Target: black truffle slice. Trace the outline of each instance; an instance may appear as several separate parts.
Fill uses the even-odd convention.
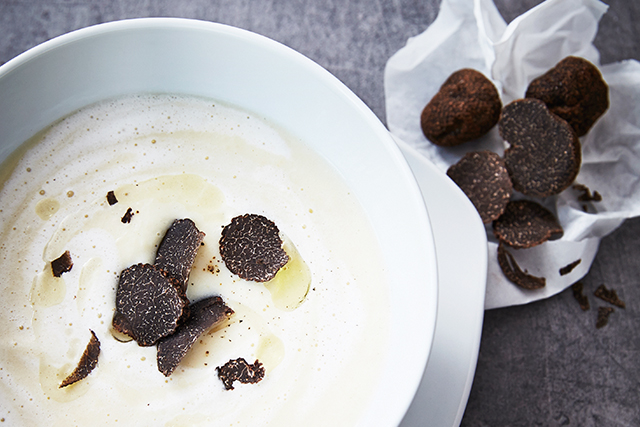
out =
[[[72,269],[73,265],[72,259],[69,251],[67,250],[59,257],[51,262],[52,273],[54,277],[60,277],[64,273],[69,271]]]
[[[98,359],[100,352],[100,343],[95,333],[91,329],[91,338],[82,355],[77,366],[71,374],[63,380],[59,387],[62,388],[79,381],[87,377],[97,365]]]
[[[575,282],[571,287],[574,298],[578,301],[580,308],[584,311],[590,310],[590,304],[587,296],[583,294],[583,282]]]
[[[572,262],[565,266],[559,269],[559,273],[562,277],[563,276],[570,273],[572,271],[581,263],[581,259],[577,259],[577,260]]]
[[[441,146],[455,146],[480,137],[487,133],[498,121],[502,104],[497,90],[491,81],[478,71],[471,69],[463,69],[455,72],[446,80],[437,93],[424,108],[421,114],[421,127],[424,134],[432,143]]]
[[[512,184],[505,165],[500,156],[492,152],[484,150],[482,151],[469,152],[447,170],[447,175],[458,185],[471,201],[476,208],[483,222],[488,223],[498,218],[503,212],[510,199],[512,191]]]
[[[251,383],[256,383],[263,379],[265,372],[262,363],[257,360],[253,364],[248,364],[244,358],[240,358],[230,360],[221,367],[216,368],[219,378],[223,383],[226,390],[234,390],[233,383],[235,381],[239,381],[246,384]]]
[[[510,281],[520,287],[529,290],[533,290],[543,288],[546,284],[546,279],[543,277],[537,277],[522,271],[511,253],[507,250],[503,244],[499,244],[497,253],[498,255],[498,263],[505,276]]]
[[[168,273],[170,277],[174,278],[180,282],[183,289],[186,291],[188,278],[198,250],[206,234],[199,231],[194,222],[190,219],[180,219],[174,221],[166,233],[158,248],[154,264]]]
[[[247,280],[262,282],[272,279],[280,268],[288,262],[289,257],[282,247],[283,242],[279,235],[279,231],[275,223],[263,216],[254,214],[247,214],[233,218],[230,224],[224,227],[220,241],[220,253],[228,269],[233,273]]]
[[[118,201],[115,195],[114,191],[109,191],[107,194],[107,200],[110,206],[114,205],[114,204],[118,203]]]
[[[608,92],[608,87],[597,67],[590,62],[582,58],[569,56],[562,60],[546,73],[531,82],[526,92],[526,97],[539,99],[545,103],[550,111],[567,121],[573,128],[578,136],[584,136],[600,116],[607,110],[609,105]]]
[[[183,358],[202,333],[225,320],[235,312],[226,305],[220,297],[215,296],[193,303],[190,307],[190,316],[173,334],[161,339],[158,343],[157,360],[158,369],[166,376],[170,376]]]
[[[171,278],[162,270],[152,265],[146,264],[136,264],[126,269],[121,273],[116,294],[116,310],[113,325],[116,330],[124,325],[126,332],[142,346],[152,346],[161,338],[170,334],[175,331],[188,305],[188,301],[177,280]]]
[[[524,194],[536,197],[544,197],[558,194],[570,186],[578,174],[581,163],[581,146],[578,138],[567,122],[550,112],[542,101],[534,99],[515,100],[504,107],[499,123],[500,136],[511,145],[505,150],[504,157],[505,163],[513,184],[514,189]]]
[[[117,311],[115,311],[113,316],[112,325],[115,330],[130,337],[133,337],[133,333],[130,326],[128,320],[124,316],[124,315]],[[127,342],[131,340],[123,340],[123,342]]]
[[[614,309],[610,307],[599,307],[598,310],[596,324],[596,328],[600,329],[608,324],[608,321],[610,314],[614,312]]]
[[[502,216],[493,222],[493,231],[495,236],[502,242],[514,248],[519,249],[532,247],[540,244],[550,239],[562,237],[563,229],[553,214],[548,210],[539,204],[535,202],[527,200],[518,200],[509,202]]]
[[[613,289],[609,290],[603,283],[594,291],[594,295],[604,301],[621,308],[625,308],[626,304],[618,297],[617,292]]]

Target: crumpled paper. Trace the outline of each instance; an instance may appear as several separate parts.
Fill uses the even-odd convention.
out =
[[[564,237],[529,249],[511,250],[521,268],[531,274],[546,277],[546,286],[540,290],[530,291],[519,288],[505,278],[497,262],[497,241],[487,226],[489,261],[485,309],[521,304],[549,297],[563,290],[586,275],[597,252],[600,240],[615,229],[627,218],[640,215],[640,102],[640,63],[630,60],[599,67],[599,54],[592,43],[597,31],[599,21],[608,6],[597,0],[548,0],[516,18],[508,26],[491,0],[443,0],[438,17],[423,33],[408,40],[407,45],[388,60],[385,71],[385,90],[388,127],[392,134],[414,147],[444,172],[468,151],[488,149],[502,155],[506,146],[495,128],[481,139],[452,148],[441,148],[430,143],[422,134],[419,117],[422,110],[451,73],[462,68],[474,68],[488,76],[497,87],[504,105],[523,96],[530,81],[542,74],[568,55],[580,56],[598,65],[609,88],[610,108],[581,140],[583,153],[582,167],[576,181],[601,194],[604,200],[598,202],[581,202],[577,199],[581,192],[571,188],[556,196],[536,200],[555,212],[564,230]],[[569,274],[561,275],[559,269],[577,260],[582,260]],[[514,192],[514,199],[524,197]]]

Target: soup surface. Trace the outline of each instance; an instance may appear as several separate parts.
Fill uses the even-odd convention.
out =
[[[105,101],[80,110],[45,129],[28,143],[19,159],[3,164],[8,173],[0,194],[2,297],[0,316],[0,417],[11,425],[134,425],[165,426],[353,425],[365,407],[383,362],[388,339],[388,286],[378,242],[360,205],[333,168],[298,139],[254,114],[206,99],[167,95],[143,95]],[[169,378],[156,369],[156,347],[139,347],[135,341],[122,342],[111,326],[120,271],[136,263],[153,263],[157,247],[173,220],[190,217],[205,235],[189,278],[187,295],[191,302],[217,294],[236,312],[228,322],[203,334]],[[221,261],[218,245],[222,229],[233,217],[247,213],[262,214],[277,224],[291,260],[270,283],[249,282],[232,274]],[[263,363],[267,375],[257,384],[234,383],[234,390],[225,390],[215,368],[238,357]],[[84,380],[62,389],[58,385],[74,370],[93,330],[102,344],[97,366]],[[50,262],[69,250],[74,265],[58,278],[52,276]],[[113,190],[119,203],[109,205],[106,195]],[[130,207],[133,215],[128,223],[121,220]]]

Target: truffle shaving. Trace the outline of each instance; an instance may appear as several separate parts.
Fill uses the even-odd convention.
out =
[[[563,229],[553,214],[541,205],[535,202],[527,200],[510,201],[506,207],[504,212],[498,219],[493,222],[493,231],[495,236],[502,242],[514,248],[519,249],[532,247],[540,244],[548,240],[561,237],[563,233]]]
[[[65,378],[59,386],[61,388],[68,386],[85,378],[90,374],[97,365],[98,359],[100,352],[100,342],[94,332],[90,330],[91,334],[91,338],[82,355],[77,366],[71,374]]]
[[[160,338],[169,335],[175,331],[188,305],[188,301],[185,294],[177,280],[171,278],[162,270],[150,264],[136,264],[126,269],[121,273],[116,294],[116,310],[113,323],[115,329],[123,332],[122,328],[142,346],[150,346],[155,344]]]
[[[468,152],[455,164],[447,169],[447,175],[455,182],[471,201],[485,224],[497,219],[504,211],[511,197],[512,185],[509,175],[503,160],[496,154],[487,150]]]
[[[190,219],[180,219],[174,221],[166,233],[158,248],[155,260],[155,266],[165,270],[169,276],[181,283],[182,289],[186,291],[188,278],[198,250],[206,234],[199,231],[194,222]]]
[[[567,122],[550,112],[542,101],[535,99],[521,99],[504,106],[499,123],[499,134],[510,146],[504,151],[504,159],[515,190],[529,196],[544,197],[558,194],[570,186],[577,176],[581,163],[581,144],[574,131]]]
[[[158,343],[157,360],[158,369],[166,376],[170,376],[183,358],[199,337],[206,331],[225,320],[235,312],[226,305],[220,297],[215,296],[193,303],[190,307],[190,316],[173,334],[161,339]]]
[[[500,243],[498,247],[498,262],[504,274],[511,282],[524,289],[533,290],[543,288],[546,284],[546,279],[542,277],[537,277],[522,271],[512,254],[505,248],[504,244]]]
[[[283,242],[279,235],[279,231],[274,222],[263,216],[254,214],[247,214],[233,218],[230,224],[224,227],[219,243],[221,256],[230,271],[244,279],[260,282],[270,281],[276,274],[278,270],[288,262],[289,257],[282,247]]]

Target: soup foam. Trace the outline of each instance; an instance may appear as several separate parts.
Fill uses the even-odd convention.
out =
[[[164,425],[168,426],[353,425],[363,411],[383,362],[388,339],[388,286],[378,242],[360,205],[333,168],[295,137],[253,114],[207,99],[167,95],[143,95],[105,101],[80,110],[49,127],[28,142],[22,158],[2,168],[13,168],[0,193],[3,301],[0,322],[4,332],[0,345],[0,416],[12,425]],[[190,217],[206,235],[190,276],[187,294],[191,301],[219,294],[236,313],[228,323],[204,334],[170,377],[166,379],[156,368],[156,348],[115,340],[111,325],[119,273],[133,263],[153,263],[157,246],[173,219]],[[277,223],[295,267],[284,280],[299,291],[301,280],[312,279],[300,307],[284,307],[269,285],[242,280],[227,270],[217,251],[221,230],[235,216],[247,213],[262,214]],[[235,358],[260,359],[267,371],[264,380],[256,384],[236,384],[235,390],[225,390],[214,369]],[[93,329],[102,344],[97,368],[85,379],[61,390],[57,386],[75,368]],[[72,270],[54,279],[49,263],[68,249],[74,262]],[[110,207],[105,197],[113,190],[119,202]],[[120,221],[129,207],[134,212],[130,224]]]

